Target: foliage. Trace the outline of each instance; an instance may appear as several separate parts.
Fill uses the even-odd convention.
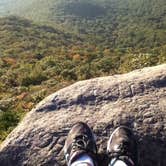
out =
[[[112,48],[124,48],[128,47],[133,48],[138,48],[147,47],[151,48],[160,46],[165,43],[166,38],[166,34],[165,30],[166,26],[166,17],[165,12],[166,0],[133,0],[135,1],[127,0],[77,0],[50,0],[48,3],[44,0],[28,0],[30,1],[22,0],[11,0],[16,4],[12,6],[6,4],[4,9],[6,9],[6,15],[8,14],[7,12],[10,11],[10,14],[16,15],[30,19],[38,22],[45,23],[56,26],[57,27],[74,33],[78,33],[81,35],[87,35],[86,38],[90,38],[92,40],[88,40],[93,44],[99,44],[103,46],[108,45]],[[52,29],[47,27],[47,31],[51,33]],[[28,22],[21,24],[29,26],[29,23]],[[41,47],[44,43],[41,41],[39,44]],[[18,32],[17,36],[18,35],[22,36]]]
[[[0,112],[0,142],[9,134],[18,123],[20,120],[22,116],[22,113],[21,112],[17,112],[8,111],[4,112]]]

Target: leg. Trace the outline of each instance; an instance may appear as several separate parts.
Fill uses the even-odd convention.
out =
[[[88,125],[82,122],[79,122],[74,125],[70,131],[65,142],[64,151],[65,156],[67,163],[68,166],[97,166],[97,162],[96,158],[97,154],[97,149],[96,144],[93,133],[92,132]]]
[[[124,126],[121,126],[114,130],[114,131],[111,135],[107,145],[107,152],[110,159],[110,161],[109,166],[136,166],[137,164],[137,145],[136,141],[132,132],[129,128]]]

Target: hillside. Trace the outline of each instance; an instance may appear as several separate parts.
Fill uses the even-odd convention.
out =
[[[166,44],[156,48],[129,49],[125,50],[111,49],[109,44],[101,45],[100,44],[91,42],[93,40],[93,36],[87,38],[74,34],[65,32],[46,25],[38,25],[28,20],[16,17],[0,18],[0,111],[0,140],[1,142],[19,121],[21,117],[28,111],[29,111],[42,99],[46,96],[59,89],[79,80],[87,79],[95,77],[117,74],[118,73],[125,73],[129,71],[147,66],[151,66],[164,63],[166,62]]]
[[[24,113],[29,110],[44,97],[54,91],[69,84],[76,79],[74,75],[72,78],[72,70],[77,63],[72,62],[72,58],[66,52],[71,50],[74,44],[75,47],[81,43],[80,38],[74,36],[57,30],[51,27],[45,26],[39,26],[34,24],[29,21],[14,17],[0,19],[0,111],[0,140],[4,139],[9,131],[11,131],[13,126],[17,124],[21,116],[20,114]]]
[[[52,94],[37,105],[32,111],[28,113],[24,119],[0,146],[0,166],[15,166],[38,165],[61,166],[65,166],[65,162],[63,148],[65,139],[71,127],[75,123],[79,121],[83,121],[89,124],[93,130],[97,138],[97,142],[99,165],[102,166],[108,165],[107,161],[106,148],[107,141],[110,135],[115,128],[120,125],[126,125],[132,128],[136,137],[138,142],[139,162],[138,166],[166,166],[166,160],[166,101],[166,65],[159,65],[159,66],[147,68],[141,70],[137,70],[126,74],[103,77],[82,81],[80,81],[70,86],[60,90]]]
[[[24,114],[29,111],[42,99],[53,92],[71,84],[77,81],[97,77],[123,73],[149,66],[158,65],[166,62],[166,21],[165,0],[160,0],[156,1],[152,0],[81,0],[27,0],[0,0],[0,94],[0,143],[18,123]]]
[[[10,0],[4,7],[6,10],[6,15],[16,15],[20,17],[24,17],[44,24],[50,24],[62,29],[76,33],[81,35],[84,34],[88,35],[87,38],[93,36],[92,42],[95,43],[101,44],[104,46],[109,44],[110,47],[122,49],[130,47],[131,48],[140,48],[144,47],[148,48],[157,47],[165,44],[166,38],[166,10],[165,8],[166,4],[166,0],[150,0],[133,0],[135,1],[127,0],[78,0],[80,1],[72,0],[52,0],[48,1],[42,0]]]

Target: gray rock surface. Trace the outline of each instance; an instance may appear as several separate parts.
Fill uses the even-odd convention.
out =
[[[75,122],[82,121],[86,122],[90,125],[97,137],[97,144],[99,153],[98,157],[101,163],[100,166],[107,164],[107,158],[105,154],[106,146],[107,141],[113,129],[121,124],[127,125],[133,129],[139,144],[139,166],[166,166],[166,64],[163,65],[157,66],[134,71],[127,74],[104,77],[78,82],[51,95],[38,104],[24,119],[12,133],[7,138],[1,145],[0,150],[0,166],[40,166],[65,165],[63,153],[63,147],[65,139],[71,127]]]

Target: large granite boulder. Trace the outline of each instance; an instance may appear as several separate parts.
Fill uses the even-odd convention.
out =
[[[125,124],[133,129],[135,135],[138,140],[139,152],[139,166],[166,166],[166,64],[134,71],[127,74],[104,77],[78,82],[51,95],[38,104],[23,120],[18,126],[7,138],[1,145],[0,150],[0,166],[42,166],[65,165],[65,162],[63,154],[63,145],[68,132],[74,123],[80,121],[87,122],[91,127],[96,135],[100,162],[100,166],[107,164],[107,158],[105,154],[107,141],[113,129],[121,124]]]

